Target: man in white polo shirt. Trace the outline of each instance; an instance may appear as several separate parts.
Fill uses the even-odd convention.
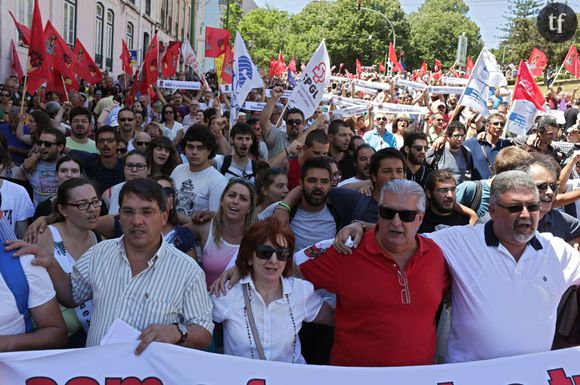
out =
[[[561,239],[546,233],[538,234],[537,229],[540,214],[539,195],[535,184],[529,175],[521,171],[507,171],[496,176],[491,187],[489,210],[492,220],[484,225],[472,226],[457,226],[428,234],[444,252],[452,278],[452,296],[451,327],[448,344],[447,362],[458,362],[488,359],[550,350],[554,335],[558,304],[562,295],[570,285],[580,285],[580,253]],[[337,240],[345,240],[350,233],[355,239],[355,246],[360,242],[361,224],[352,224],[337,236]]]

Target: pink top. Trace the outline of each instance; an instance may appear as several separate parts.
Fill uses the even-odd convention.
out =
[[[213,221],[211,222],[207,240],[203,247],[202,254],[202,267],[206,276],[206,282],[208,287],[214,282],[225,269],[232,258],[237,255],[239,248],[239,244],[231,244],[220,238],[219,246],[214,242],[212,229]]]

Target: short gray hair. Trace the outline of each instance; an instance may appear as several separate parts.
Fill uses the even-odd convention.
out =
[[[422,213],[424,213],[426,209],[426,196],[424,191],[422,187],[416,182],[405,179],[393,179],[384,184],[380,192],[380,204],[383,200],[384,196],[386,192],[402,196],[417,196],[417,210]]]
[[[518,170],[509,170],[501,173],[494,177],[491,186],[489,203],[496,204],[502,194],[509,192],[532,192],[537,200],[539,196],[537,188],[533,180],[529,174]]]

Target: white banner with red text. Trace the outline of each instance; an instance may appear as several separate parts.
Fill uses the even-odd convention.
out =
[[[538,385],[580,385],[580,347],[550,352],[468,363],[410,367],[376,368],[335,367],[302,365],[256,360],[216,354],[155,342],[140,356],[133,355],[137,342],[108,345],[77,350],[37,351],[0,354],[0,383],[4,385],[181,385],[189,384],[268,385],[315,385],[322,384],[345,385],[357,384],[438,385],[500,385],[515,384]]]

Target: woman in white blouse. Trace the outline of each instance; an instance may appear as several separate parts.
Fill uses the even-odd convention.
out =
[[[167,104],[162,107],[162,115],[161,119],[163,134],[170,139],[176,145],[180,142],[184,135],[183,125],[176,120],[176,111],[173,105]]]
[[[215,322],[224,322],[224,354],[233,355],[256,359],[297,363],[304,363],[298,334],[303,322],[313,322],[334,325],[334,309],[321,299],[309,282],[291,277],[293,269],[293,260],[294,236],[289,228],[281,226],[277,221],[272,219],[255,223],[247,232],[241,242],[236,264],[242,279],[231,288],[224,297],[213,296],[213,317]]]

